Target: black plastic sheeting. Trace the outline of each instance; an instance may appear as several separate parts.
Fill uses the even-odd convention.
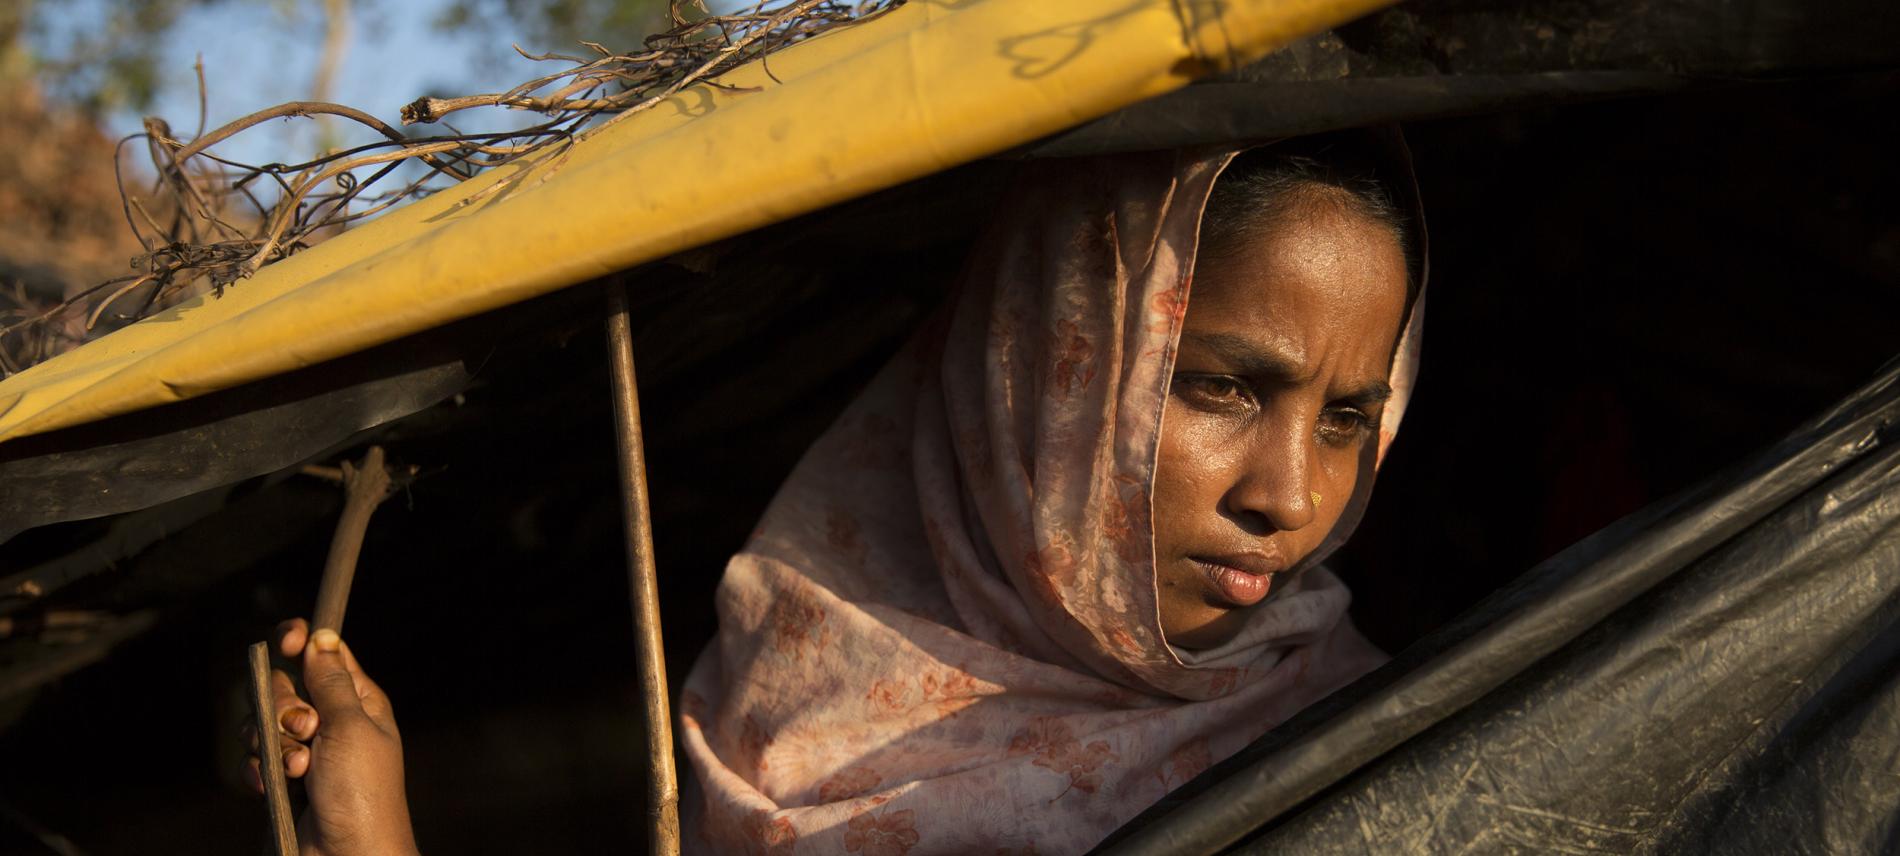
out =
[[[0,445],[0,542],[33,527],[142,509],[294,465],[363,430],[411,414],[463,389],[472,370],[459,354],[418,347],[406,340],[399,349],[386,346],[286,375],[176,404]]]
[[[0,482],[8,486],[0,496],[0,542],[33,527],[143,509],[298,464],[361,431],[410,414],[461,391],[470,377],[461,360],[410,367],[369,378],[328,365],[306,377],[288,377],[279,383],[250,385],[175,406],[113,419],[56,438],[63,443],[80,436],[103,441],[75,448],[43,447],[31,437],[0,448]]]
[[[1867,386],[1751,461],[1676,498],[1632,515],[1550,559],[1379,670],[1204,774],[1119,831],[1102,849],[1114,853],[1381,853],[1550,852],[1799,854],[1900,853],[1900,359]]]
[[[591,320],[599,304],[597,289],[576,288],[448,325],[361,352],[260,381],[176,403],[0,444],[0,543],[30,528],[139,510],[290,467],[347,442],[361,432],[419,412],[468,388],[488,361],[510,349]]]
[[[1292,136],[1367,125],[1519,109],[1780,77],[1887,70],[1900,61],[1900,6],[1885,0],[1549,0],[1437,0],[1401,4],[1276,52],[1258,62],[1123,110],[1043,141],[1028,150],[1038,156],[1137,150]]]

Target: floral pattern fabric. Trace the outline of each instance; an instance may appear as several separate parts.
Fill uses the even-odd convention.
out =
[[[1150,502],[1162,410],[1189,291],[1200,217],[1211,186],[1232,153],[1131,155],[1048,165],[1018,189],[976,251],[954,305],[909,343],[806,455],[776,497],[747,548],[731,560],[717,596],[720,632],[689,675],[680,703],[680,734],[698,794],[688,802],[688,848],[711,853],[849,853],[873,856],[1084,851],[1168,792],[1383,659],[1344,619],[1349,593],[1324,567],[1311,566],[1254,611],[1239,638],[1211,651],[1179,652],[1163,640],[1157,604]],[[1414,311],[1394,372],[1395,399],[1346,518],[1327,541],[1336,545],[1356,518],[1410,386],[1419,319]]]

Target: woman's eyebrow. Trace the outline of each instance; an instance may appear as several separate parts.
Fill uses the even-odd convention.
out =
[[[1301,361],[1291,355],[1276,353],[1239,335],[1220,333],[1198,333],[1183,331],[1183,343],[1189,342],[1209,352],[1236,373],[1244,376],[1289,382],[1298,381],[1302,376]],[[1375,380],[1363,384],[1337,398],[1341,401],[1359,407],[1372,407],[1387,401],[1394,391],[1385,380]]]
[[[1356,407],[1368,408],[1385,402],[1391,398],[1393,391],[1389,383],[1381,380],[1371,382],[1357,389],[1340,396],[1339,400]]]
[[[1199,333],[1183,331],[1182,339],[1210,352],[1233,371],[1244,376],[1290,381],[1298,380],[1303,373],[1300,360],[1292,355],[1272,352],[1241,336],[1222,333]]]

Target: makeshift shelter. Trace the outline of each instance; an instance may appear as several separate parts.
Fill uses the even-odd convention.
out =
[[[1357,17],[1374,4],[912,2],[883,19],[802,44],[728,83],[765,88],[749,95],[702,88],[600,133],[561,158],[476,180],[342,236],[212,298],[133,326],[0,385],[0,534],[122,513],[109,553],[127,555],[222,505],[237,483],[280,471],[453,396],[546,330],[592,330],[601,300],[584,282],[631,286],[634,315],[725,320],[727,340],[675,342],[680,362],[728,347],[798,308],[814,289],[768,263],[788,247],[831,247],[910,195],[936,195],[950,212],[884,252],[941,260],[987,199],[983,166],[929,178],[986,155],[1020,159],[1280,136],[1368,124],[1732,84],[1743,78],[1888,70],[1897,65],[1895,13],[1874,4],[1547,3],[1396,7],[1167,95],[1191,79]],[[1188,785],[1110,844],[1149,852],[1212,852],[1232,845],[1309,850],[1604,849],[1892,849],[1900,804],[1889,771],[1897,753],[1894,610],[1900,606],[1891,445],[1897,401],[1893,371],[1734,473],[1592,536],[1401,655],[1394,664]],[[840,367],[863,360],[909,325],[935,295],[921,284],[869,296],[888,302],[831,354]],[[12,613],[99,569],[97,558],[59,555],[7,578]],[[805,219],[792,219],[879,190],[882,194]]]

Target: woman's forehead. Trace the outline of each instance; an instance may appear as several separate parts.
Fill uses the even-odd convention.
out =
[[[1293,355],[1340,335],[1352,340],[1378,339],[1378,350],[1389,350],[1404,311],[1407,275],[1403,253],[1396,238],[1382,226],[1353,215],[1315,211],[1313,215],[1289,218],[1258,230],[1228,251],[1198,261],[1185,322],[1189,331],[1228,333],[1274,345],[1272,350]]]

